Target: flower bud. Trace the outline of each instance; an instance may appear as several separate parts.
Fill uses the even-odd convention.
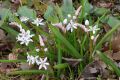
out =
[[[67,23],[67,19],[64,19],[63,22],[64,25],[68,24]]]
[[[68,14],[68,18],[71,18],[71,16],[72,15]]]
[[[85,22],[86,27],[87,26],[89,26],[89,21],[87,19]]]

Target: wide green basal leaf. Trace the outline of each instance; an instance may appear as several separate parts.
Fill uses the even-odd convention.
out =
[[[63,12],[64,17],[65,17],[69,14],[73,14],[75,10],[73,6],[72,0],[63,0],[63,4],[61,8]]]
[[[26,6],[22,6],[21,8],[20,6],[17,12],[20,16],[24,16],[30,18],[31,19],[35,19],[36,17],[36,12],[32,9],[31,9]]]
[[[110,27],[114,27],[116,24],[120,23],[120,19],[119,21],[116,17],[110,16],[109,17],[109,18],[107,22],[108,25],[110,25]]]
[[[46,11],[44,15],[44,17],[46,20],[51,22],[54,23],[58,22],[59,20],[55,11],[55,10],[54,6],[55,7],[54,3],[53,5],[49,5],[47,10]]]
[[[0,16],[3,20],[5,17],[9,17],[13,15],[12,14],[10,10],[5,8],[0,8]]]

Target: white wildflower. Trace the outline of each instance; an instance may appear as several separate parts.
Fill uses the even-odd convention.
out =
[[[41,50],[37,48],[36,47],[36,52],[39,52]]]
[[[9,25],[13,25],[18,26],[20,25],[16,22],[10,22]]]
[[[34,24],[37,26],[41,25],[45,25],[42,21],[44,20],[40,18],[37,18],[31,23]]]
[[[95,37],[92,35],[91,38],[93,41]]]
[[[40,46],[45,46],[44,42],[41,36],[39,34],[39,38]]]
[[[28,65],[33,64],[35,63],[34,59],[35,58],[27,53],[27,62],[30,64]]]
[[[73,22],[73,20],[70,20],[70,21],[66,27],[67,32],[68,31],[71,30],[72,33],[73,29],[77,29],[77,27],[76,23]]]
[[[76,20],[78,18],[75,16],[73,16],[73,20]]]
[[[21,18],[20,16],[20,21],[22,22],[26,22],[30,19],[24,16],[22,16]]]
[[[88,26],[89,26],[89,21],[87,20],[85,20],[85,25]]]
[[[35,63],[37,60],[39,56],[35,56],[35,57],[31,55],[30,56],[27,52],[27,63],[28,61],[29,65],[31,64],[35,64]]]
[[[93,26],[95,27],[89,26],[90,29],[87,31],[92,31],[94,35],[98,29],[99,30],[101,29],[96,26],[98,25]]]
[[[47,52],[48,50],[48,48],[44,48],[44,51]]]
[[[67,19],[64,19],[63,22],[64,25],[68,24],[67,23]]]
[[[30,66],[31,62],[31,57],[27,52],[27,61],[29,64]]]
[[[49,65],[48,61],[47,63],[46,60],[47,62],[47,57],[43,58],[45,59],[39,58],[41,59],[37,61],[37,65],[39,65],[39,69],[45,68],[44,69],[46,70],[47,69],[47,65]]]
[[[68,14],[68,18],[71,18],[71,14]]]
[[[28,46],[29,42],[33,42],[33,40],[31,38],[35,35],[31,34],[33,35],[30,35],[30,31],[29,30],[25,31],[24,28],[23,30],[21,25],[19,25],[20,31],[22,33],[19,33],[16,39],[18,40],[16,41],[20,41],[20,44],[26,44],[24,45]]]

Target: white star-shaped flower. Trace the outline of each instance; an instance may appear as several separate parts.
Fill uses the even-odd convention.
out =
[[[46,70],[48,65],[50,64],[47,62],[45,61],[47,61],[47,57],[43,58],[45,59],[39,58],[41,59],[36,62],[37,64],[38,66],[39,64],[39,69],[45,68],[44,69]]]
[[[77,27],[76,23],[73,22],[73,20],[70,20],[70,21],[66,27],[67,32],[68,31],[71,30],[71,32],[75,29],[77,29]]]
[[[39,52],[41,50],[38,48],[36,48],[36,52]]]
[[[33,64],[33,58],[35,58],[27,53],[27,61],[29,64],[29,66],[32,62]]]
[[[98,29],[99,30],[101,29],[96,26],[98,25],[93,26],[95,27],[89,26],[90,29],[87,31],[92,31],[94,35]]]
[[[26,22],[30,19],[28,17],[22,16],[21,18],[20,16],[20,21],[22,22]]]
[[[42,23],[43,19],[39,18],[37,18],[31,23],[34,24],[37,26],[41,25],[45,25],[43,21]]]
[[[28,46],[29,42],[33,42],[33,40],[31,38],[35,35],[33,34],[31,35],[29,30],[25,31],[24,28],[23,30],[21,26],[19,26],[20,30],[21,33],[19,33],[16,39],[18,40],[16,41],[20,41],[20,44],[26,44],[24,45]]]
[[[31,55],[30,56],[27,52],[27,63],[28,61],[29,65],[31,64],[35,64],[35,63],[37,60],[39,56],[35,56],[35,57]]]

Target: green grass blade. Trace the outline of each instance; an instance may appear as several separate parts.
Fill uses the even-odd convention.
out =
[[[22,70],[20,71],[16,71],[7,73],[7,75],[27,75],[40,74],[51,74],[50,71],[46,70]]]
[[[0,62],[6,63],[11,62],[26,62],[26,60],[0,60]]]
[[[56,69],[66,69],[64,68],[68,67],[68,63],[61,63],[63,64],[58,64],[53,67]]]
[[[58,39],[66,46],[69,50],[68,50],[70,55],[76,58],[81,58],[81,56],[77,50],[68,42],[70,41],[67,41],[65,37],[60,33],[58,29],[53,26],[49,25],[49,26],[51,30]]]
[[[17,35],[19,33],[10,27],[5,25],[3,25],[1,26],[0,27],[1,28],[7,32],[11,35],[12,35],[14,39]]]
[[[111,66],[118,76],[120,76],[120,69],[118,69],[118,68],[111,59],[108,58],[105,54],[100,52],[101,51],[97,51],[97,53],[99,56],[106,64]]]

